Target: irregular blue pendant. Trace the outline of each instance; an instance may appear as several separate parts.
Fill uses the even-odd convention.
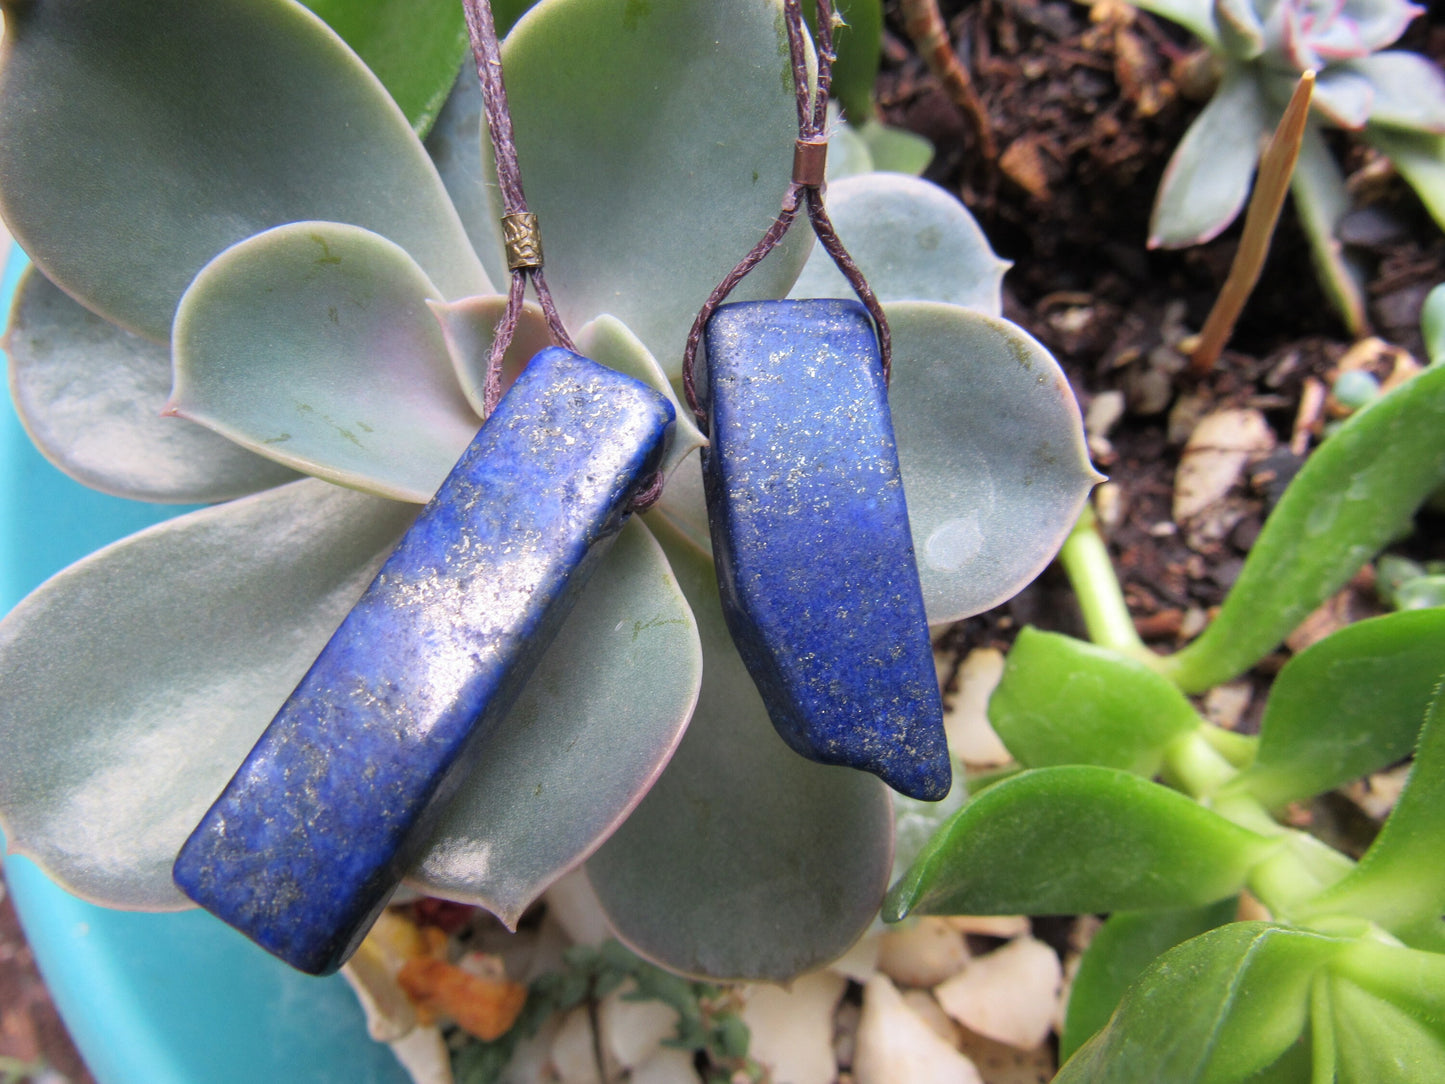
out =
[[[627,518],[629,501],[659,466],[675,415],[670,402],[643,384],[562,349],[549,348],[537,354],[495,410],[179,853],[174,880],[189,897],[300,970],[323,975],[341,966],[364,936],[474,757],[478,738],[506,713],[569,610],[583,582]]]
[[[951,789],[951,771],[937,682],[875,333],[866,311],[857,302],[830,299],[750,302],[720,306],[706,327],[710,445],[703,453],[704,483],[724,613],[730,632],[781,737],[805,758],[867,770],[909,797],[938,801]]]

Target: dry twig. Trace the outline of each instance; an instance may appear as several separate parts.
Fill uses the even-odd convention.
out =
[[[1256,184],[1247,209],[1241,240],[1225,283],[1201,331],[1191,358],[1190,372],[1197,377],[1207,374],[1217,361],[1247,300],[1258,281],[1289,186],[1305,130],[1315,78],[1314,71],[1305,71],[1302,76],[1274,134],[1262,155]]]
[[[900,0],[905,30],[932,73],[944,86],[952,100],[969,119],[979,139],[981,153],[990,162],[996,158],[997,150],[987,110],[978,93],[967,70],[953,49],[949,34],[936,0]]]

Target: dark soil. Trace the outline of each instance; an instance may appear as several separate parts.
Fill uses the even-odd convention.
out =
[[[1129,408],[1094,459],[1118,486],[1120,515],[1106,530],[1132,612],[1145,639],[1170,649],[1225,595],[1278,492],[1303,459],[1283,449],[1251,473],[1249,513],[1222,541],[1191,547],[1170,519],[1173,481],[1189,420],[1216,408],[1248,406],[1263,411],[1284,449],[1295,432],[1305,382],[1324,381],[1351,341],[1317,286],[1304,238],[1287,205],[1261,280],[1220,363],[1203,379],[1149,373],[1151,353],[1170,337],[1200,328],[1228,272],[1237,244],[1239,224],[1209,244],[1181,251],[1151,251],[1145,246],[1154,195],[1169,156],[1208,95],[1208,65],[1187,32],[1123,5],[1086,6],[1065,0],[943,0],[940,6],[956,54],[969,73],[976,98],[972,111],[934,74],[907,37],[901,2],[891,0],[879,101],[886,120],[926,135],[939,151],[926,176],[957,194],[974,213],[999,254],[1015,262],[1005,281],[1005,313],[1054,351],[1084,405],[1111,388],[1125,392]],[[1359,205],[1341,230],[1368,271],[1369,318],[1377,335],[1420,356],[1419,312],[1428,289],[1445,279],[1445,237],[1389,166],[1341,135],[1336,146]],[[1078,614],[1062,577],[1053,571],[1005,607],[966,622],[947,642],[959,651],[988,642],[1007,643],[1022,622],[1080,633]],[[1445,58],[1445,13],[1434,11],[1416,23],[1401,44]],[[1361,603],[1372,606],[1372,595],[1362,583]]]

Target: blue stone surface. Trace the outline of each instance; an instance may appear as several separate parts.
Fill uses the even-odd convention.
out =
[[[730,304],[720,307],[707,325],[706,340],[711,446],[703,451],[704,483],[725,619],[779,734],[793,749],[812,760],[870,771],[904,794],[924,800],[942,799],[952,786],[940,699],[877,343],[863,306],[848,300],[788,300]]]
[[[555,346],[537,354],[485,424],[179,853],[173,877],[187,895],[296,968],[321,975],[339,968],[367,932],[476,753],[476,740],[505,714],[566,615],[585,578],[625,522],[629,500],[659,465],[675,414],[667,399],[633,379]]]

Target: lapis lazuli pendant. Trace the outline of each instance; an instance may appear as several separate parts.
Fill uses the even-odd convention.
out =
[[[569,610],[583,582],[627,518],[629,501],[658,467],[675,417],[671,403],[643,384],[563,349],[549,348],[534,356],[179,853],[173,876],[185,894],[300,970],[322,975],[339,968],[367,932],[468,766],[477,739],[506,713]]]
[[[738,303],[721,306],[706,325],[707,397],[711,444],[703,453],[704,483],[724,613],[731,634],[782,739],[807,759],[864,769],[910,797],[938,801],[950,791],[951,772],[940,699],[877,342],[866,310],[854,301],[825,299]]]

